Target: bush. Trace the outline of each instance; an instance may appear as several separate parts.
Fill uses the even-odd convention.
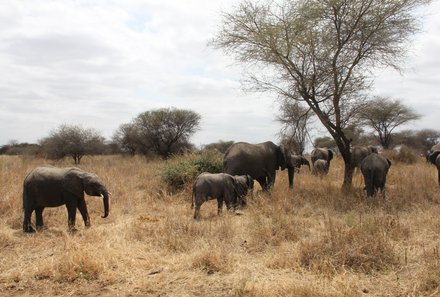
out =
[[[187,183],[191,183],[199,174],[203,172],[218,173],[222,172],[223,166],[223,155],[213,150],[206,150],[204,151],[183,156],[178,156],[168,160],[166,167],[162,173],[162,180],[169,186],[172,191],[183,188]]]
[[[413,164],[417,162],[418,158],[419,158],[417,153],[412,149],[404,145],[402,145],[398,151],[390,151],[384,152],[385,156],[393,161],[394,161],[406,164]]]

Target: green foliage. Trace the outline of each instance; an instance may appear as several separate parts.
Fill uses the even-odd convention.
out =
[[[199,174],[203,172],[218,173],[222,172],[223,166],[223,155],[215,150],[204,150],[203,152],[188,154],[184,156],[176,156],[168,160],[166,166],[161,175],[162,181],[168,185],[172,190],[176,190],[182,188],[187,184],[192,182]]]

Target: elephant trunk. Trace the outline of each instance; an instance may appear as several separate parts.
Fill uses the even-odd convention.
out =
[[[292,167],[288,167],[288,172],[289,188],[292,189],[293,189],[294,185],[294,169],[296,168]]]
[[[108,216],[109,212],[109,193],[106,191],[105,191],[101,194],[103,194],[103,198],[104,212],[104,216],[103,214],[102,218],[106,218]]]
[[[310,162],[307,160],[305,160],[305,165],[307,165],[309,169],[309,171],[311,171]]]

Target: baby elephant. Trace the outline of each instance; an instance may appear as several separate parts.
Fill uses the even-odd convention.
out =
[[[235,207],[240,204],[242,199],[253,186],[253,179],[248,175],[238,176],[234,176],[224,173],[212,173],[202,172],[196,179],[193,185],[192,200],[192,209],[195,205],[194,219],[200,219],[200,208],[203,203],[211,199],[217,199],[218,205],[218,214],[222,213],[221,212],[224,201],[228,210]]]
[[[391,161],[384,157],[376,153],[372,153],[364,158],[361,162],[360,168],[363,175],[368,197],[372,197],[377,191],[379,188],[383,193],[385,186],[387,173],[391,165]]]
[[[36,218],[36,229],[43,229],[43,219],[42,214],[45,207],[54,207],[66,205],[68,213],[68,226],[71,231],[75,230],[76,209],[80,211],[86,227],[90,227],[90,220],[84,196],[84,192],[91,196],[103,196],[104,213],[103,218],[107,217],[109,213],[109,192],[97,175],[92,173],[85,172],[77,168],[66,168],[46,167],[38,167],[31,171],[24,180],[23,189],[23,208],[24,212],[23,229],[24,232],[35,232],[31,225],[31,215],[35,210]]]

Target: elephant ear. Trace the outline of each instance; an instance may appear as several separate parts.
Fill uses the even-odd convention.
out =
[[[429,161],[433,164],[435,165],[436,164],[436,160],[438,156],[440,153],[440,151],[438,150],[437,150],[433,152],[429,155]]]
[[[66,172],[64,177],[62,181],[62,187],[67,191],[73,194],[78,197],[82,197],[84,194],[84,188],[82,178],[82,174],[83,176],[84,172],[76,168],[72,168],[74,169],[70,169]]]
[[[328,149],[328,157],[327,162],[330,162],[333,158],[334,153],[333,152],[331,149]]]
[[[281,167],[281,170],[283,170],[286,168],[286,164],[287,156],[285,149],[279,146],[276,149],[277,169]]]

